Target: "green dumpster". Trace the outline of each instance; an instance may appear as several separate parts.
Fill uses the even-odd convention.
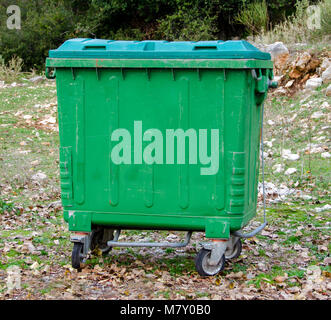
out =
[[[46,63],[46,75],[50,78],[56,78],[60,143],[60,162],[61,196],[64,212],[64,218],[72,232],[71,240],[74,244],[72,255],[73,267],[78,268],[90,250],[99,249],[106,253],[114,246],[146,246],[179,247],[187,244],[193,231],[205,232],[206,242],[196,258],[196,268],[201,275],[213,275],[223,269],[225,260],[238,256],[241,250],[240,231],[256,215],[260,139],[264,100],[273,77],[270,55],[259,50],[246,41],[210,41],[188,42],[146,41],[120,41],[89,39],[73,39],[67,41],[56,50],[50,50]],[[177,243],[123,242],[118,238],[122,229],[180,230],[188,232],[185,241]]]

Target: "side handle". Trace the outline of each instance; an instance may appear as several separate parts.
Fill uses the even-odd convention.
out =
[[[266,75],[262,75],[262,73],[260,69],[259,71],[259,75],[258,77],[255,69],[251,69],[252,77],[253,77],[257,83],[256,90],[256,92],[260,93],[264,93],[270,88],[277,88],[278,86],[278,82],[270,79]]]
[[[49,79],[55,79],[56,77],[56,70],[57,69],[53,68],[46,67],[45,74],[46,78]]]
[[[273,80],[268,79],[268,88],[277,88],[278,86],[278,82]]]

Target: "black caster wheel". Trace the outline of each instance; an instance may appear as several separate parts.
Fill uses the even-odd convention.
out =
[[[241,254],[242,250],[242,242],[239,238],[233,248],[232,252],[228,250],[226,250],[225,255],[226,260],[234,259],[238,258]]]
[[[209,250],[202,248],[199,252],[196,257],[195,262],[196,269],[200,276],[213,276],[217,274],[223,270],[225,266],[225,255],[223,255],[219,263],[215,266],[209,265],[208,261],[211,255],[211,250]]]
[[[78,243],[74,243],[73,249],[72,252],[72,267],[75,269],[80,269],[80,265],[82,261],[83,247],[83,245],[84,244],[76,242]]]
[[[92,230],[91,241],[91,246],[90,244],[91,251],[98,249],[105,255],[106,254],[112,249],[112,246],[108,246],[107,243],[108,241],[112,240],[114,236],[113,235],[114,230],[113,229],[105,228],[101,228],[101,227]]]

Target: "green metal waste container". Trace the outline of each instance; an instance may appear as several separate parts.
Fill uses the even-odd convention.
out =
[[[270,55],[259,50],[246,41],[210,41],[188,42],[146,41],[120,41],[89,39],[73,39],[66,42],[56,50],[50,50],[46,65],[46,74],[50,79],[56,76],[60,143],[60,163],[61,195],[64,211],[64,219],[68,222],[74,244],[72,255],[73,267],[79,268],[81,260],[85,259],[90,249],[100,249],[107,253],[113,246],[148,246],[177,247],[187,245],[192,231],[204,232],[209,242],[205,243],[196,260],[197,271],[203,275],[212,275],[222,270],[226,259],[238,256],[241,250],[241,244],[238,233],[256,214],[262,105],[273,76]],[[128,243],[119,241],[120,229],[180,230],[188,232],[186,241],[178,243]]]

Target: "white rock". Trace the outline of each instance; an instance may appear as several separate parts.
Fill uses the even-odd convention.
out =
[[[304,53],[300,54],[299,59],[295,64],[296,67],[300,70],[304,70],[306,66],[311,59],[311,55],[307,52],[302,52]]]
[[[34,166],[39,165],[40,161],[39,160],[35,160],[29,163]]]
[[[329,103],[326,101],[322,103],[321,108],[322,109],[329,108],[330,104],[329,106]]]
[[[269,154],[272,155],[272,152],[268,153],[270,152],[263,152],[263,156],[265,160],[266,159],[269,157]],[[261,155],[260,156],[261,158]]]
[[[319,141],[325,140],[327,138],[325,136],[321,136],[319,137],[314,139],[314,140]]]
[[[282,154],[283,155],[287,154],[292,153],[291,150],[292,149],[283,149]]]
[[[268,125],[273,125],[276,123],[274,121],[270,120],[267,121]]]
[[[289,149],[283,149],[282,153],[282,157],[285,159],[290,160],[297,160],[301,157],[300,156],[296,154],[292,154],[291,150]]]
[[[289,168],[285,171],[285,175],[290,175],[296,172],[298,170],[295,168]]]
[[[272,148],[273,143],[271,142],[273,141],[264,141],[264,145],[265,145],[270,148]]]
[[[50,265],[46,265],[44,269],[43,268],[42,273],[48,273],[50,269]]]
[[[25,115],[24,114],[23,119],[28,120],[32,118],[32,115]]]
[[[274,202],[276,202],[284,200],[287,196],[296,192],[296,189],[289,189],[286,185],[282,184],[280,186],[276,186],[274,183],[270,182],[265,182],[265,192],[267,197],[270,198],[269,201]],[[263,193],[263,187],[262,183],[259,182],[258,187],[259,194],[262,195]]]
[[[330,158],[331,156],[331,154],[328,152],[323,152],[322,154],[321,152],[321,157],[324,158]]]
[[[290,160],[294,161],[299,159],[301,157],[299,155],[295,154],[288,154],[287,157],[288,160]]]
[[[326,89],[325,93],[327,97],[328,96],[331,96],[331,83]]]
[[[278,93],[283,94],[287,93],[287,90],[285,88],[281,87],[277,88],[279,89],[276,89],[275,93]]]
[[[324,58],[320,67],[322,71],[326,70],[327,68],[331,66],[331,60],[327,58]]]
[[[306,89],[315,89],[321,86],[323,82],[322,78],[311,78],[306,81],[306,86],[305,84]]]
[[[31,150],[21,150],[17,152],[20,154],[24,154],[25,155],[31,152]]]
[[[279,173],[283,171],[284,169],[282,165],[283,164],[277,164],[273,166],[274,172]]]
[[[16,84],[18,83],[15,82],[11,83],[12,88],[13,87],[16,87],[18,85]]]
[[[303,48],[301,47],[307,46],[307,43],[295,43],[294,46],[298,48]]]
[[[47,178],[47,175],[42,172],[39,172],[35,174],[31,177],[33,179],[31,180],[40,181],[41,181]]]
[[[294,121],[296,119],[297,115],[296,113],[289,119],[288,120],[289,124],[290,123]]]
[[[38,76],[34,77],[28,80],[31,82],[35,83],[36,84],[42,82],[44,80],[42,76]]]
[[[329,210],[331,209],[331,205],[327,204],[324,206],[319,208],[315,208],[315,212],[319,213],[320,212],[324,211]]]
[[[310,154],[321,153],[325,150],[321,147],[315,144],[311,144],[309,148],[309,144],[308,147],[307,146],[306,151],[309,151]]]
[[[291,80],[287,82],[285,86],[287,88],[291,87],[293,85],[294,81],[295,80]]]
[[[48,124],[55,124],[56,122],[56,118],[52,116],[50,116],[44,119],[45,120],[40,121],[40,123],[45,125]]]
[[[36,270],[38,268],[39,268],[40,265],[39,264],[36,260],[30,267],[31,269]]]
[[[37,250],[36,249],[32,243],[33,242],[26,241],[23,245],[23,247],[29,251],[30,253],[35,254],[36,254]]]
[[[322,79],[323,83],[326,84],[331,82],[331,66],[329,66],[322,74],[321,78],[322,76]]]
[[[49,119],[48,117],[48,122],[53,124],[56,123],[56,118],[54,117],[50,117]]]
[[[285,76],[281,75],[279,76],[274,76],[274,79],[273,80],[278,82]]]
[[[318,119],[322,117],[323,117],[324,113],[323,115],[323,112],[319,111],[315,112],[311,115],[312,120],[313,119]]]
[[[5,86],[5,82],[4,81],[0,81],[0,88],[4,87]]]
[[[282,43],[284,42],[275,42],[275,43],[268,45],[265,50],[271,54],[273,60],[278,56],[282,54],[288,54],[289,52],[288,48]]]

